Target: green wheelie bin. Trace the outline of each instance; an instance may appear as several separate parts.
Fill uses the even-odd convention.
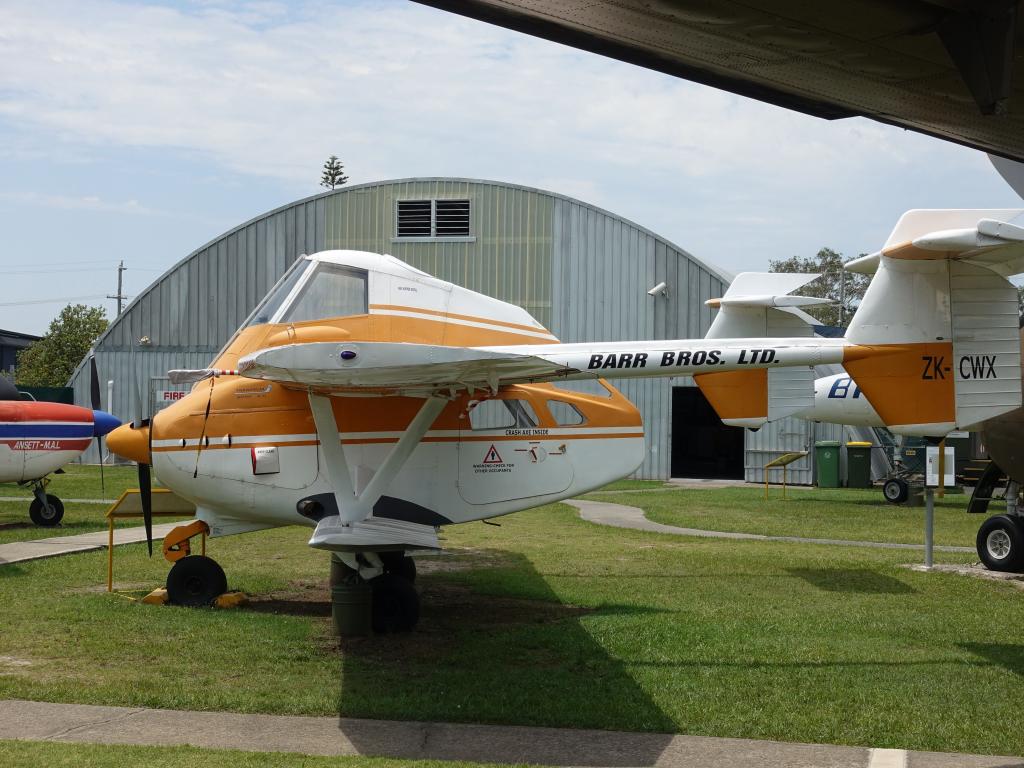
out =
[[[839,459],[840,441],[818,441],[815,445],[815,457],[817,480],[817,486],[824,488],[840,488],[839,475]]]
[[[847,488],[872,488],[871,473],[871,452],[872,446],[871,442],[852,441],[847,443]]]

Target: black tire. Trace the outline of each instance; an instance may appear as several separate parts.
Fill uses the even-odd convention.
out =
[[[167,584],[168,601],[175,605],[196,607],[209,605],[219,596],[227,591],[227,583],[225,573],[218,563],[209,557],[198,555],[191,555],[178,560],[168,573]]]
[[[35,525],[43,527],[52,527],[58,525],[62,520],[64,513],[64,508],[63,504],[59,498],[50,494],[46,494],[47,506],[45,506],[36,498],[30,503],[29,514],[32,521]]]
[[[883,488],[883,494],[887,502],[894,504],[901,504],[907,501],[909,494],[909,485],[905,480],[898,478],[891,478],[884,483]]]
[[[990,570],[1008,572],[1020,572],[1024,563],[1024,540],[1018,522],[1008,515],[998,515],[986,519],[979,528],[976,540],[977,553],[983,564]]]
[[[385,573],[369,582],[372,588],[372,627],[374,632],[381,634],[412,631],[418,622],[420,607],[419,597],[413,585],[396,574]]]
[[[394,574],[403,578],[411,583],[415,583],[417,572],[415,561],[403,552],[392,551],[378,553],[382,561],[385,573]]]

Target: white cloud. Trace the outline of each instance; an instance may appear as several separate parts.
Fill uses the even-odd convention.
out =
[[[17,193],[3,192],[0,196],[0,200],[50,208],[69,210],[78,210],[133,215],[167,215],[166,213],[149,208],[133,199],[121,202],[111,202],[94,195],[74,196],[28,192]]]
[[[520,158],[541,158],[555,176],[578,177],[580,164],[603,174],[650,174],[700,179],[732,172],[752,175],[799,174],[806,184],[822,184],[855,169],[864,155],[883,153],[894,163],[909,163],[918,151],[912,141],[893,145],[891,130],[859,121],[833,132],[833,141],[823,142],[818,122],[796,114],[405,2],[359,3],[346,6],[202,3],[183,8],[89,0],[63,3],[7,2],[0,8],[0,119],[68,141],[91,144],[192,149],[234,172],[257,174],[292,182],[305,181],[328,153],[339,153],[355,181],[414,174],[479,175],[481,169],[507,179],[510,165],[530,184],[532,164]]]

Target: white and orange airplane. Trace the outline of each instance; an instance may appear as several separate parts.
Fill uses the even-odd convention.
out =
[[[164,541],[165,556],[175,563],[168,577],[169,598],[181,604],[207,603],[227,588],[223,570],[209,558],[189,554],[188,538],[203,531],[218,536],[288,525],[315,526],[310,546],[333,551],[373,587],[377,628],[409,629],[419,611],[416,595],[403,575],[412,571],[404,552],[439,547],[439,526],[490,518],[577,495],[634,472],[646,453],[639,411],[606,380],[627,377],[696,375],[722,416],[744,418],[746,403],[757,403],[766,420],[790,415],[813,404],[813,365],[843,363],[866,391],[900,389],[899,399],[914,409],[908,421],[956,424],[958,416],[920,375],[921,358],[940,359],[950,343],[963,355],[994,355],[993,369],[1002,377],[1012,367],[1007,398],[994,400],[967,388],[955,392],[956,407],[982,419],[1020,407],[1019,355],[982,343],[967,347],[928,320],[950,287],[919,279],[919,272],[880,272],[893,303],[865,300],[846,339],[823,339],[801,334],[762,339],[780,300],[797,307],[817,300],[772,295],[722,301],[717,322],[739,326],[760,320],[759,331],[738,338],[562,344],[523,309],[434,278],[390,256],[351,251],[329,251],[299,258],[205,371],[171,371],[172,380],[196,382],[189,394],[151,419],[120,427],[108,436],[110,451],[139,463],[144,509],[148,509],[149,465],[164,485],[197,505],[197,521],[172,532]],[[601,395],[573,391],[570,381],[599,381]]]

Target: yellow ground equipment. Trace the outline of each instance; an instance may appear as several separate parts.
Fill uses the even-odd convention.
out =
[[[768,499],[769,479],[769,470],[774,469],[781,468],[783,473],[782,478],[782,498],[786,499],[787,469],[788,465],[808,455],[808,451],[787,452],[764,465],[765,499]]]
[[[140,490],[136,489],[128,489],[113,503],[106,513],[108,521],[108,592],[113,591],[113,561],[115,520],[126,518],[143,518]],[[152,492],[152,516],[159,517],[188,518],[194,516],[196,509],[193,504],[178,496],[168,489],[154,488]],[[170,547],[166,538],[164,544],[164,555],[170,562],[188,554],[188,538],[200,533],[203,537],[202,547],[205,554],[205,540],[208,529],[205,524],[196,521],[185,526],[179,526],[172,531],[168,538],[180,530],[192,531],[183,538],[172,542]],[[191,530],[197,524],[203,527]]]

